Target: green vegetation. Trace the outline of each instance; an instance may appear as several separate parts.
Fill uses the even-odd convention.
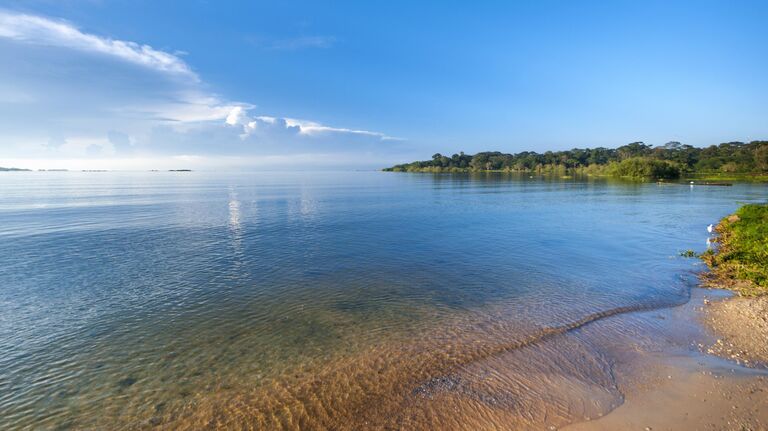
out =
[[[666,160],[660,160],[647,157],[633,157],[617,162],[611,162],[608,166],[608,173],[613,176],[637,178],[674,179],[679,177],[681,173],[681,169],[676,163]]]
[[[0,172],[12,172],[27,171],[31,171],[28,169],[14,168],[10,168],[0,167]]]
[[[730,174],[720,173],[688,173],[684,175],[686,179],[696,180],[698,182],[764,182],[768,182],[768,173],[762,173],[756,172],[754,173],[734,173]]]
[[[741,207],[735,214],[725,218],[716,226],[717,238],[717,248],[703,253],[701,257],[711,269],[710,275],[717,284],[734,289],[744,296],[751,296],[768,294],[768,204],[749,204]]]
[[[679,253],[681,254],[678,254],[682,257],[691,258],[700,256],[693,250],[689,249]]]
[[[732,142],[700,148],[673,142],[655,148],[642,142],[635,142],[613,149],[601,147],[542,153],[528,152],[509,154],[498,152],[483,152],[468,156],[462,152],[449,157],[438,153],[429,160],[397,165],[383,170],[399,172],[468,172],[487,171],[553,173],[561,175],[572,173],[626,177],[630,178],[675,179],[684,176],[704,176],[704,180],[748,179],[759,180],[768,180],[768,141],[753,141],[748,143]]]

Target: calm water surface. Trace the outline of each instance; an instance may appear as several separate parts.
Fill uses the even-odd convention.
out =
[[[682,249],[705,250],[706,227],[745,202],[765,200],[766,186],[702,187],[483,175],[442,175],[369,172],[319,173],[29,173],[0,174],[0,429],[115,429],[231,427],[306,429],[460,427],[482,416],[522,408],[524,397],[537,397],[533,388],[556,386],[569,394],[543,394],[535,401],[557,405],[584,394],[611,407],[619,396],[610,381],[610,359],[588,342],[565,338],[545,348],[530,346],[610,313],[685,303],[695,261],[675,257]]]

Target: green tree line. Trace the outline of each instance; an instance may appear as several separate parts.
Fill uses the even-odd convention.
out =
[[[383,170],[402,172],[454,172],[487,171],[524,172],[573,171],[595,174],[642,178],[670,179],[692,173],[763,174],[768,173],[768,141],[732,142],[701,148],[673,141],[657,147],[640,142],[633,142],[614,149],[601,147],[539,153],[528,151],[512,154],[497,152],[481,152],[474,155],[467,155],[462,152],[449,157],[438,153],[429,160],[397,165]]]

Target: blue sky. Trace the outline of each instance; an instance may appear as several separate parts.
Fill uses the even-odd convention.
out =
[[[726,141],[768,138],[768,3],[761,1],[689,1],[385,2],[281,2],[52,0],[48,1],[0,1],[0,165],[124,169],[190,167],[289,168],[326,167],[372,168],[429,156],[435,152],[519,151],[619,145],[639,139],[657,146],[672,139],[699,146]]]

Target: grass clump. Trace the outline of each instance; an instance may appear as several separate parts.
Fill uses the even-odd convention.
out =
[[[724,286],[735,290],[743,296],[754,296],[768,294],[768,204],[749,204],[741,207],[732,215],[723,219],[716,227],[717,239],[717,248],[706,252],[700,256],[709,267],[714,281]]]

